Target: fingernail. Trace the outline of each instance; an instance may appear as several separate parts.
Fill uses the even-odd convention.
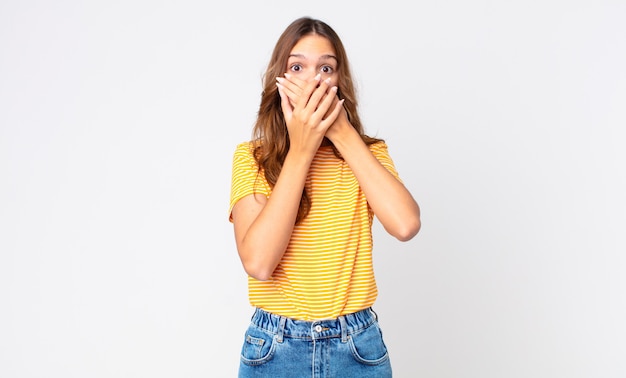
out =
[[[276,76],[276,81],[280,83],[282,83],[282,82],[284,79],[285,78],[277,77]]]
[[[318,73],[315,77],[314,79],[316,80],[320,80],[321,76],[322,75]]]
[[[334,86],[330,89],[335,92],[336,92],[338,88],[336,87],[338,86]]]
[[[331,78],[327,78],[326,80],[325,78],[325,82],[328,84],[330,84],[331,80]]]
[[[289,78],[292,76],[288,73],[286,73],[284,74],[285,78]]]

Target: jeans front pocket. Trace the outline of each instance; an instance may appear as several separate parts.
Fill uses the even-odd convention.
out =
[[[359,362],[366,365],[378,365],[387,362],[389,358],[388,352],[383,340],[381,331],[377,323],[374,323],[360,332],[350,335],[349,340],[348,340],[353,357]]]
[[[246,332],[245,338],[241,352],[241,361],[247,365],[259,365],[271,360],[274,352],[276,336],[273,334],[258,328],[254,326],[250,326]]]

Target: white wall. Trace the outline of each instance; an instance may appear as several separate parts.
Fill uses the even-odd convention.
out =
[[[245,276],[237,258],[227,214],[231,159],[235,144],[249,138],[261,91],[260,77],[278,35],[295,18],[306,14],[329,22],[344,39],[359,86],[362,114],[368,131],[387,140],[398,169],[423,209],[423,229],[414,240],[403,244],[392,239],[376,224],[375,258],[381,295],[375,309],[379,313],[397,377],[626,377],[626,255],[626,178],[623,128],[626,124],[626,4],[621,1],[478,1],[292,2],[110,1],[67,1],[5,1],[0,4],[0,376],[10,378],[43,377],[230,377],[236,374],[241,338],[252,311],[247,302]]]

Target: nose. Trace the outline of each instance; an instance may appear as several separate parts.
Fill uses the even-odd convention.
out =
[[[305,80],[309,81],[312,80],[318,75],[320,76],[320,80],[324,80],[332,76],[330,73],[326,73],[316,68],[311,68],[313,69],[306,69],[303,74],[302,76]]]
[[[315,69],[310,69],[312,70],[306,70],[305,74],[303,75],[305,80],[308,81],[313,80],[318,73]]]

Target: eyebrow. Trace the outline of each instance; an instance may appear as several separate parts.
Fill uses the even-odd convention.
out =
[[[338,61],[337,57],[331,54],[324,54],[326,55],[322,55],[319,60],[324,60],[333,59],[338,62]],[[302,54],[291,54],[290,53],[289,58],[293,57],[300,58],[306,60],[307,60],[306,56]]]

